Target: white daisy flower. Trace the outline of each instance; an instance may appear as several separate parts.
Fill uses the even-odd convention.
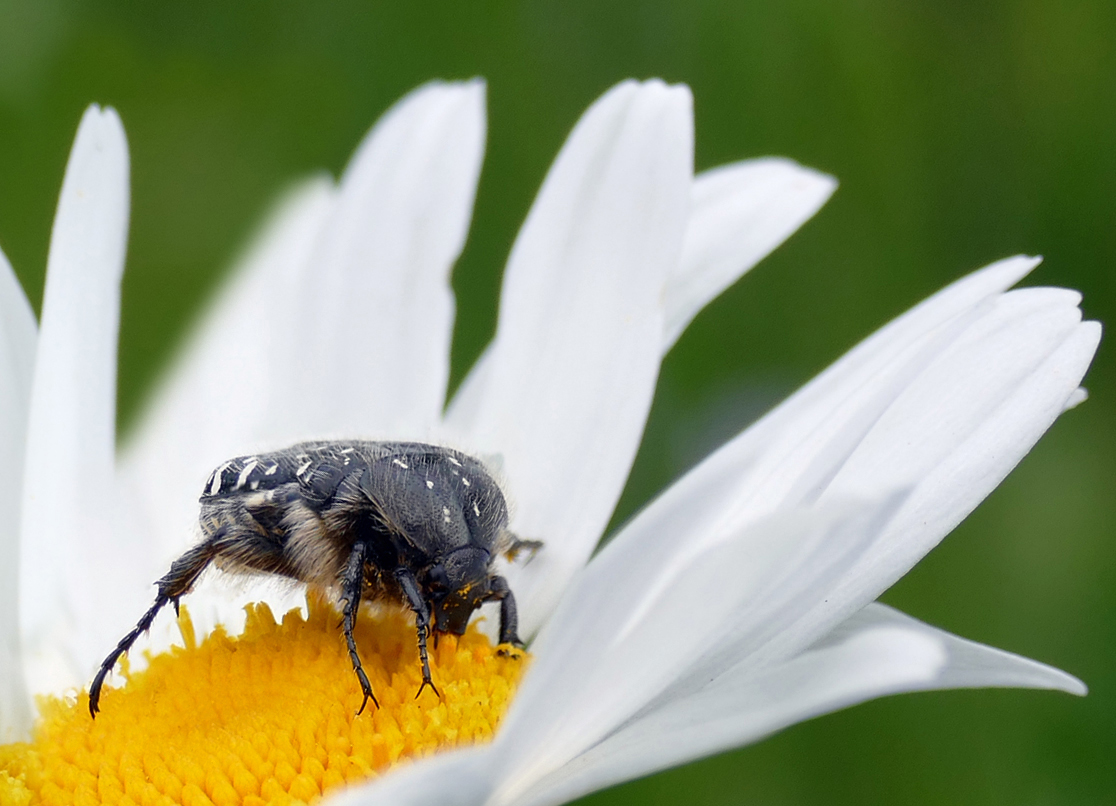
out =
[[[612,514],[639,445],[661,359],[698,311],[809,218],[835,189],[833,179],[780,159],[753,160],[693,175],[691,98],[685,87],[623,82],[589,108],[562,148],[514,245],[505,273],[497,335],[444,413],[453,312],[449,276],[466,236],[484,146],[484,88],[480,82],[426,85],[403,100],[373,128],[339,183],[317,179],[292,197],[219,297],[118,461],[113,454],[116,329],[128,210],[126,145],[116,113],[91,108],[84,118],[70,162],[54,227],[40,334],[10,269],[0,266],[2,421],[8,520],[0,546],[0,723],[8,740],[26,734],[31,718],[24,689],[59,692],[87,681],[105,653],[148,604],[149,582],[195,535],[196,497],[207,474],[224,459],[311,438],[398,438],[445,442],[498,460],[518,533],[546,542],[533,562],[506,568],[535,658],[492,743],[427,759],[339,797],[351,803],[550,804],[760,738],[800,721],[888,693],[957,687],[1020,686],[1085,693],[1080,681],[1054,668],[942,632],[873,601],[930,550],[999,483],[1062,412],[1084,399],[1079,384],[1099,341],[1099,324],[1082,321],[1076,292],[1049,288],[1009,289],[1037,265],[1037,258],[1009,258],[961,279],[880,330],[669,488],[591,557]],[[199,589],[189,600],[207,623],[237,623],[238,598]],[[284,601],[277,591],[252,589],[243,596]]]

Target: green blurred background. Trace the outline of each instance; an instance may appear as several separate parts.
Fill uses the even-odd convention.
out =
[[[698,169],[749,156],[782,154],[837,175],[842,187],[814,221],[702,314],[665,362],[648,434],[617,518],[623,518],[704,454],[888,319],[969,269],[1020,251],[1047,256],[1031,282],[1079,288],[1089,317],[1116,322],[1112,257],[1116,250],[1116,4],[1109,0],[830,2],[824,0],[464,3],[118,2],[0,1],[0,240],[36,307],[41,297],[49,230],[68,148],[81,112],[90,100],[117,106],[128,130],[133,165],[133,212],[120,347],[120,422],[125,429],[196,311],[277,194],[297,178],[323,166],[336,174],[372,121],[401,94],[432,77],[489,79],[490,130],[473,231],[454,278],[460,304],[453,372],[458,381],[492,333],[502,263],[544,171],[580,112],[609,85],[627,76],[658,76],[690,84],[695,93]],[[1090,697],[1008,691],[923,694],[883,700],[795,727],[766,742],[595,795],[591,803],[918,804],[1087,804],[1116,802],[1116,483],[1116,366],[1105,343],[1087,380],[1093,399],[1065,417],[1005,484],[950,538],[884,599],[941,627],[1058,665],[1090,683]]]

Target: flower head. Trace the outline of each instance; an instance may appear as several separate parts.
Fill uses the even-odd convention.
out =
[[[223,459],[310,438],[357,437],[444,441],[496,461],[514,506],[513,529],[546,543],[533,563],[507,568],[535,660],[492,743],[426,760],[341,797],[357,803],[552,803],[768,735],[798,721],[885,694],[932,688],[1012,685],[1084,692],[1080,681],[1047,666],[941,632],[873,601],[930,550],[1000,482],[1062,411],[1083,399],[1079,384],[1099,340],[1099,325],[1082,321],[1075,292],[1046,288],[1008,290],[1039,262],[1023,256],[1001,261],[958,281],[888,325],[683,477],[616,534],[590,562],[635,457],[663,356],[699,310],[810,217],[835,188],[832,179],[781,159],[743,162],[693,176],[690,92],[655,81],[619,84],[588,110],[563,146],[514,245],[505,274],[497,335],[445,411],[453,307],[448,277],[465,237],[485,140],[482,84],[428,84],[399,103],[373,129],[338,184],[318,179],[294,194],[219,298],[114,470],[112,416],[117,298],[127,214],[127,161],[122,130],[113,112],[87,112],[69,167],[57,217],[37,355],[33,320],[9,273],[2,290],[14,416],[1,438],[28,449],[21,481],[19,642],[6,601],[0,679],[5,728],[25,730],[20,669],[40,688],[79,685],[143,607],[144,583],[186,545],[202,480]],[[202,589],[191,596],[203,624],[236,623],[237,598]],[[282,593],[254,588],[242,597],[282,602]],[[80,490],[72,501],[47,495],[58,488]]]

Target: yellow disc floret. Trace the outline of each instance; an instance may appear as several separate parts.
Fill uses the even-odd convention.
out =
[[[184,607],[180,621],[185,647],[152,657],[146,671],[127,674],[127,686],[105,691],[96,721],[89,717],[87,695],[66,700],[51,698],[40,701],[41,718],[32,743],[0,746],[0,804],[7,806],[122,804],[138,806],[184,804],[191,806],[308,802],[347,783],[365,781],[401,761],[453,747],[490,740],[510,700],[526,661],[522,650],[497,649],[473,627],[462,637],[442,635],[430,658],[440,697],[428,688],[416,699],[421,681],[413,619],[395,610],[362,614],[355,633],[362,660],[380,706],[355,715],[363,699],[338,626],[341,616],[329,604],[311,599],[306,619],[296,609],[277,623],[266,605],[250,606],[244,633],[234,639],[219,628],[198,645]]]

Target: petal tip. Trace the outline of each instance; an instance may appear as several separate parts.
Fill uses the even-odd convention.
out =
[[[1083,387],[1079,387],[1070,394],[1063,406],[1063,412],[1073,409],[1087,401],[1088,397],[1088,391]]]
[[[641,91],[649,95],[653,93],[664,101],[687,105],[687,108],[692,107],[693,101],[692,91],[688,84],[682,83],[670,83],[661,78],[656,77],[643,81],[638,85]]]
[[[824,189],[826,201],[839,188],[839,180],[833,175],[802,166],[802,170],[809,173],[818,184],[819,188]]]
[[[794,160],[787,158],[775,158],[786,167],[793,176],[791,186],[805,197],[813,197],[815,205],[815,211],[825,204],[839,187],[839,181],[835,176],[801,164]]]
[[[486,95],[487,89],[487,80],[482,76],[475,76],[460,83],[463,89],[470,93],[479,94],[482,98]]]
[[[124,127],[118,112],[114,107],[91,103],[85,110],[80,121],[76,139],[76,143],[84,142],[91,139],[94,145],[99,149],[119,143],[126,152],[126,137]]]
[[[1060,689],[1069,694],[1081,697],[1087,696],[1089,692],[1088,686],[1081,680],[1071,675],[1066,674],[1066,684]]]

